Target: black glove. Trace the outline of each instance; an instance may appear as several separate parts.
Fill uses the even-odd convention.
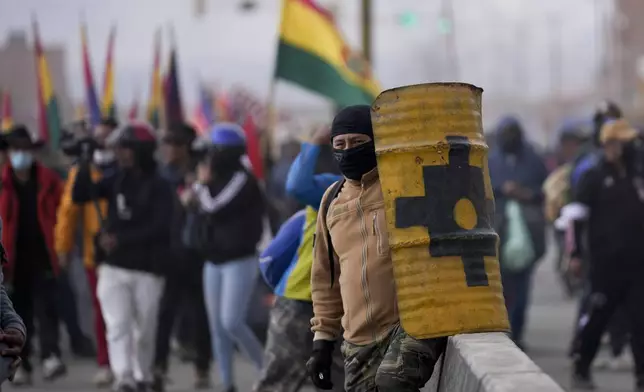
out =
[[[331,371],[332,359],[335,342],[326,340],[317,340],[313,342],[313,349],[311,356],[306,365],[310,377],[314,385],[318,388],[324,390],[330,390],[333,388],[333,384],[331,380]]]

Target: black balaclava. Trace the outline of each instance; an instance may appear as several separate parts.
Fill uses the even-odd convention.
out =
[[[332,141],[336,136],[353,133],[366,135],[372,138],[370,142],[345,150],[333,149],[333,154],[341,172],[346,178],[353,180],[360,181],[363,175],[375,168],[377,164],[375,150],[375,145],[373,141],[373,130],[371,120],[370,106],[366,105],[357,105],[344,108],[334,118],[331,129]]]

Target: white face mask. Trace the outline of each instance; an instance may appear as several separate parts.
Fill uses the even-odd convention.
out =
[[[111,163],[115,160],[115,155],[113,151],[111,150],[104,150],[98,149],[94,151],[93,158],[94,162],[98,165],[103,165]]]
[[[10,157],[11,165],[14,169],[19,170],[24,170],[28,168],[32,165],[34,160],[33,156],[30,152],[24,151],[10,151]]]

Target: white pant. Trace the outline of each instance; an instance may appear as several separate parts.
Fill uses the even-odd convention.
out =
[[[153,274],[125,269],[108,265],[101,265],[98,270],[97,296],[100,302],[105,323],[110,363],[112,371],[118,384],[140,381],[148,382],[152,380],[152,370],[154,357],[157,325],[160,298],[164,288],[164,279]]]

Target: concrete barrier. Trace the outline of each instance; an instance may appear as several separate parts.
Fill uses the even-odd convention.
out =
[[[428,392],[563,392],[562,388],[546,374],[520,350],[512,342],[504,333],[480,333],[458,335],[450,337],[444,361],[441,358],[432,378],[423,391]]]

